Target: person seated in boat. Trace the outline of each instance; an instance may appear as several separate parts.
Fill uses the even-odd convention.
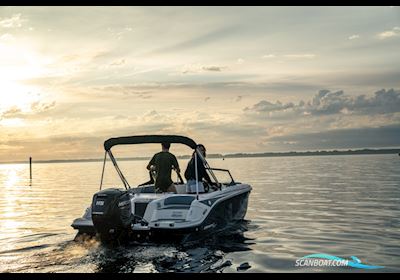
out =
[[[178,162],[176,158],[173,154],[169,152],[170,143],[165,142],[161,144],[162,148],[161,152],[155,154],[150,161],[147,166],[147,168],[150,172],[155,171],[156,174],[155,179],[155,189],[164,192],[172,192],[176,193],[176,189],[171,177],[172,168],[179,174],[180,171]]]
[[[184,175],[187,180],[187,193],[196,193],[196,188],[195,159],[195,155],[196,151],[194,151],[185,171]],[[203,178],[208,185],[213,186],[214,184],[206,171],[203,161],[197,155],[197,165],[198,181],[198,185],[199,193],[204,193],[205,191],[203,180]],[[204,145],[198,143],[197,148],[201,153],[204,158],[206,157],[206,149]]]

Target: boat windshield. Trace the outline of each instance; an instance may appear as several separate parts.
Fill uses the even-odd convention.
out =
[[[229,170],[228,169],[212,168],[207,168],[207,170],[211,170],[218,179],[218,182],[227,185],[234,185],[235,183],[235,182]],[[210,176],[211,180],[213,177]]]

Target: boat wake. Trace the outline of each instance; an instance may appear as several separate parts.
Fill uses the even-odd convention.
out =
[[[128,245],[120,246],[113,246],[101,244],[98,249],[92,252],[89,257],[92,264],[96,264],[96,272],[119,273],[146,272],[222,272],[227,267],[232,266],[232,262],[228,257],[229,252],[252,250],[248,247],[252,244],[251,239],[245,237],[243,232],[247,231],[247,225],[250,221],[241,221],[228,229],[214,234],[205,238],[195,239],[181,243],[158,244],[156,243],[138,243],[132,242]],[[85,240],[82,244],[89,241]]]

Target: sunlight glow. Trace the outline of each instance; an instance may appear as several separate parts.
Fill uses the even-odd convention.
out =
[[[0,195],[0,227],[1,237],[9,235],[13,235],[17,229],[23,227],[26,223],[19,219],[20,216],[16,210],[20,205],[17,201],[22,194],[25,188],[22,182],[23,179],[21,175],[24,170],[25,166],[21,165],[13,164],[5,164],[0,167],[0,182],[2,182],[1,186],[6,189]],[[15,244],[11,243],[7,247],[2,249],[13,249],[15,246]]]
[[[11,118],[9,119],[5,119],[1,120],[1,125],[5,127],[22,127],[26,124],[24,120],[19,118]]]
[[[11,109],[14,106],[19,109],[25,111],[30,111],[30,103],[40,100],[38,94],[33,93],[31,87],[21,85],[16,82],[4,80],[1,83],[1,92],[7,96],[7,98],[2,98],[0,106],[0,112],[4,112]]]
[[[6,178],[4,182],[4,187],[9,188],[14,187],[17,183],[19,181],[19,177],[17,173],[18,169],[18,167],[14,167],[16,168],[9,169],[6,175]]]
[[[30,111],[30,104],[33,102],[38,101],[38,90],[36,87],[24,85],[23,82],[30,79],[35,79],[49,73],[45,66],[50,62],[49,58],[43,57],[27,46],[20,43],[14,42],[8,43],[0,42],[0,61],[3,61],[0,65],[0,75],[1,83],[0,85],[1,93],[7,96],[7,98],[2,98],[0,105],[0,113],[1,113],[10,109],[10,107],[15,106],[21,110],[26,111]]]

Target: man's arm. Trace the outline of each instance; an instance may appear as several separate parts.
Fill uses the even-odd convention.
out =
[[[155,162],[155,155],[154,155],[148,164],[146,168],[149,170],[154,169],[150,167],[154,166]]]
[[[174,154],[173,157],[173,166],[177,173],[180,173],[180,170],[178,162],[176,157],[175,156]]]

